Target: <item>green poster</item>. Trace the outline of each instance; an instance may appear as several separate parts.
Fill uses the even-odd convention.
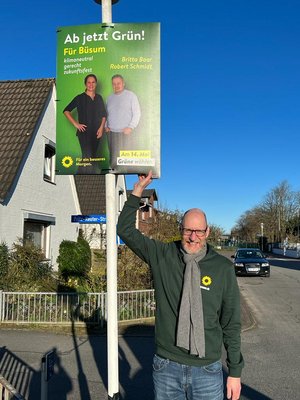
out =
[[[57,29],[57,71],[56,166],[57,174],[65,175],[84,174],[104,174],[108,172],[118,174],[135,174],[146,173],[151,169],[155,177],[160,177],[160,23],[122,24],[107,25],[98,24],[64,27]]]

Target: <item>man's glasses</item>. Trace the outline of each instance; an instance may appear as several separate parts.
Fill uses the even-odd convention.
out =
[[[203,237],[206,233],[207,229],[207,227],[203,230],[201,230],[185,228],[182,227],[182,232],[184,236],[191,236],[193,232],[194,233],[199,237]]]

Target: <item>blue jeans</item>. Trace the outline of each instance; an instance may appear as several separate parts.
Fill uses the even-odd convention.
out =
[[[209,365],[202,367],[189,366],[177,363],[160,357],[155,354],[153,361],[153,376],[155,400],[223,400],[223,380],[222,365],[220,361],[215,362]]]

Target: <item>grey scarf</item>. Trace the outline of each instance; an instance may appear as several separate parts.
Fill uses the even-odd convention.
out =
[[[188,350],[191,355],[196,355],[200,358],[205,357],[205,346],[204,325],[203,318],[202,297],[200,285],[201,283],[201,276],[200,269],[198,262],[205,256],[207,247],[205,245],[197,254],[187,254],[186,252],[182,251],[184,255],[183,258],[186,265],[184,277],[184,281],[179,314],[177,332],[177,341],[176,345]]]

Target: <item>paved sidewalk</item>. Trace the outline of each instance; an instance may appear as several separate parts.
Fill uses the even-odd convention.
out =
[[[53,375],[48,385],[48,400],[82,400],[107,399],[107,339],[105,335],[100,333],[96,334],[78,330],[72,330],[67,333],[54,333],[49,326],[49,330],[13,329],[4,328],[0,329],[0,373],[29,400],[40,400],[41,380],[41,359],[46,352],[52,350],[56,351],[57,361]],[[152,359],[154,351],[154,325],[137,325],[133,324],[120,329],[119,344],[119,372],[120,394],[122,400],[153,400],[152,381]],[[245,300],[241,295],[242,331],[248,330],[253,327],[255,323],[253,316]]]
[[[77,335],[27,330],[0,329],[0,373],[23,395],[30,400],[41,400],[41,359],[45,353],[52,350],[56,352],[57,360],[53,376],[50,380],[48,386],[49,400],[81,400],[107,399],[107,339],[105,335],[96,334]],[[123,335],[119,337],[119,378],[121,398],[125,400],[152,400],[152,381],[151,377],[152,359],[154,348],[154,328],[150,327],[137,336],[138,327],[133,326],[125,330]]]

